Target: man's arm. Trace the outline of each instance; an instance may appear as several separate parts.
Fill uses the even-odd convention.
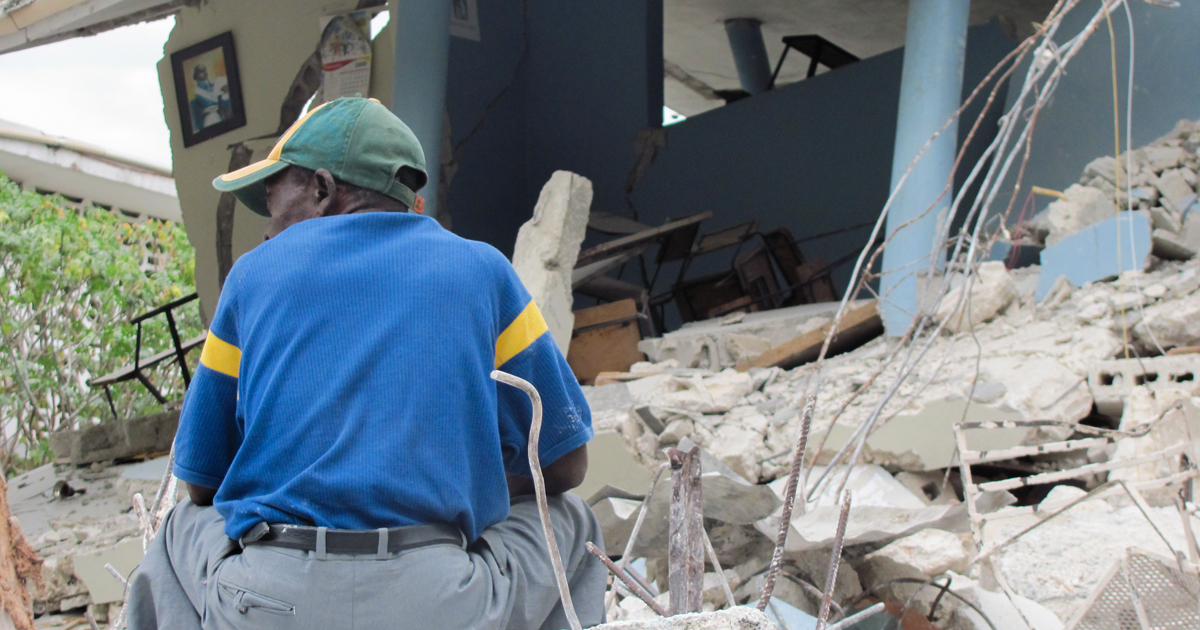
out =
[[[198,506],[211,506],[213,502],[217,490],[194,484],[185,482],[187,486],[188,492],[192,503]]]
[[[548,495],[557,495],[575,488],[581,485],[586,475],[588,464],[587,446],[585,444],[567,453],[542,470]],[[534,485],[532,479],[508,474],[508,480],[510,497],[534,494]]]

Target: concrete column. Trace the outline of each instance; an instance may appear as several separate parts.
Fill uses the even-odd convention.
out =
[[[915,156],[961,105],[969,3],[962,0],[910,0],[890,190],[894,190]],[[887,335],[902,336],[918,311],[917,273],[927,269],[941,221],[950,205],[952,194],[947,194],[932,211],[899,231],[884,252],[881,293],[886,298],[881,307]],[[928,148],[905,181],[890,209],[887,224],[888,234],[925,212],[941,192],[951,174],[957,146],[957,124],[955,120]]]
[[[392,109],[412,129],[423,148],[429,180],[419,194],[426,199],[425,214],[437,217],[443,126],[445,107],[450,34],[449,29],[452,4],[451,0],[392,0],[390,24],[395,30],[395,55]]]
[[[726,30],[742,89],[751,94],[758,94],[768,89],[772,73],[771,66],[767,54],[759,20],[751,18],[734,18],[725,21]]]

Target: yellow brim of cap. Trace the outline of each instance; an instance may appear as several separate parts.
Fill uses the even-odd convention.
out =
[[[220,176],[213,180],[214,189],[224,192],[230,192],[249,209],[262,216],[270,217],[267,205],[265,180],[291,165],[277,158],[268,158]]]

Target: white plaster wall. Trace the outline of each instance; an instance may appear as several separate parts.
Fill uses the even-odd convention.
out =
[[[211,187],[211,180],[228,170],[231,144],[274,133],[279,125],[281,104],[299,68],[316,47],[319,35],[318,17],[354,10],[356,0],[209,0],[196,7],[185,7],[178,15],[158,66],[166,121],[170,129],[175,181],[187,236],[196,250],[196,282],[205,316],[213,314],[219,293],[216,241],[216,209],[221,195]],[[169,54],[227,31],[232,31],[238,62],[247,119],[246,126],[187,148],[183,145]],[[234,260],[260,243],[266,221],[238,203],[236,208],[232,244]],[[391,80],[376,80],[391,71],[393,55],[389,28],[384,30],[373,54],[373,82],[371,94],[386,104],[390,102]],[[274,143],[273,138],[250,143],[256,160],[264,158]]]

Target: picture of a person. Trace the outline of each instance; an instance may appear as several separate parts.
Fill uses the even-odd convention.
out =
[[[192,77],[195,84],[195,94],[190,103],[193,129],[197,131],[218,123],[232,116],[232,110],[227,79],[223,77],[219,77],[214,80],[210,79],[207,67],[202,64],[197,64],[193,70]]]

